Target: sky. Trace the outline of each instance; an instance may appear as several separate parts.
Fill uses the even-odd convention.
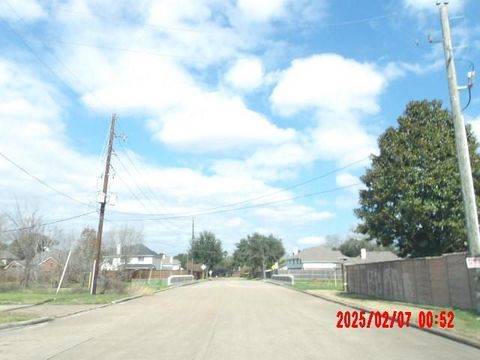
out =
[[[146,245],[156,251],[173,255],[187,250],[195,217],[195,232],[211,231],[222,240],[224,249],[232,253],[238,240],[256,231],[281,237],[287,252],[324,243],[327,235],[347,236],[359,222],[353,211],[358,205],[358,192],[371,154],[377,154],[377,137],[396,122],[410,100],[439,99],[449,108],[448,91],[437,0],[410,0],[357,2],[352,0],[145,0],[108,2],[96,0],[3,0],[0,5],[0,213],[12,214],[17,206],[39,214],[47,230],[61,229],[77,236],[84,227],[98,227],[98,194],[101,188],[110,121],[114,112],[117,117],[105,227],[106,233],[126,224],[144,232]],[[471,64],[480,65],[480,2],[472,0],[450,1],[449,8],[459,85],[465,85]],[[463,115],[480,137],[480,94],[474,85],[471,101]],[[461,92],[462,106],[467,104],[468,94]],[[11,224],[3,224],[3,230],[14,230]]]

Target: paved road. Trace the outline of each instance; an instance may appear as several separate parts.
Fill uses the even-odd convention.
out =
[[[26,328],[0,332],[0,359],[207,359],[211,360],[258,359],[418,359],[480,359],[480,350],[411,328],[397,329],[339,329],[335,328],[337,311],[346,309],[336,304],[270,284],[252,281],[212,281],[197,285],[179,288],[136,300]]]

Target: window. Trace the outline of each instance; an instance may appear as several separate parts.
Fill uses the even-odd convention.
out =
[[[144,257],[143,256],[139,256],[138,259],[139,262],[143,262],[144,261]]]

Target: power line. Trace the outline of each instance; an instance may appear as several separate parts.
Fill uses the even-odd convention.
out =
[[[122,142],[117,140],[117,143],[122,147],[124,151],[123,153],[126,157],[129,162],[140,177],[145,177],[145,174],[142,174],[131,158],[128,154],[128,150],[122,143]],[[146,182],[146,188],[156,201],[160,205],[160,199],[153,189]],[[158,208],[161,209],[161,207],[155,205],[154,201],[149,197],[142,191],[140,186],[137,187],[148,201],[152,204],[154,208]],[[169,220],[165,221],[172,226],[177,229],[181,229],[180,227]],[[162,216],[167,216],[163,211],[156,213]],[[121,160],[117,153],[117,157],[121,163]],[[123,166],[128,173],[128,171],[126,168],[122,163]],[[130,177],[132,175],[129,173]]]
[[[315,23],[309,22],[297,23],[293,23],[294,26],[306,28],[307,27],[320,27],[324,28],[329,27],[336,27],[353,25],[372,22],[371,21],[387,19],[393,17],[398,16],[400,12],[392,12],[386,14],[335,22],[322,24],[319,26]],[[219,28],[207,29],[202,29],[190,27],[166,26],[144,22],[132,22],[132,25],[142,26],[160,30],[164,30],[176,32],[184,32],[219,36],[217,35],[224,35],[218,32]],[[125,23],[114,16],[102,14],[102,18],[97,17],[97,20],[114,24],[123,24]],[[86,15],[90,16],[91,13],[68,9],[61,6],[57,6],[56,10],[73,14]],[[235,31],[235,29],[230,27],[220,27],[220,30],[230,30]]]
[[[59,190],[50,185],[41,179],[34,175],[24,168],[18,164],[2,153],[0,151],[0,156],[2,157],[13,165],[20,170],[38,182],[44,186],[57,193],[75,202],[79,203],[88,207],[94,207],[92,205],[76,199],[66,193]]]
[[[195,213],[191,213],[186,215],[172,215],[164,217],[153,218],[129,219],[110,219],[111,222],[118,221],[156,221],[168,219],[172,219],[185,218],[195,216],[195,217],[222,213],[241,210],[254,208],[261,207],[268,207],[268,206],[297,199],[310,197],[318,195],[337,191],[361,185],[363,183],[355,183],[353,184],[334,188],[317,192],[309,193],[296,196],[285,199],[279,200],[258,204],[249,205],[241,207],[214,211],[207,211]]]
[[[31,229],[37,227],[45,226],[68,221],[72,220],[89,215],[96,213],[96,211],[93,211],[89,212],[74,216],[67,218],[57,220],[40,224],[24,227],[12,229],[8,229],[6,230],[0,231],[0,233],[5,233],[19,231]]]
[[[135,186],[140,193],[149,203],[155,207],[154,203],[149,196],[147,196],[140,186],[121,159],[118,154],[119,153],[114,152],[115,157],[118,159],[120,164],[125,171],[132,180]],[[117,174],[119,178],[126,187],[129,192],[135,199],[145,210],[149,211],[149,210],[143,201],[136,195],[132,189],[124,179],[119,175],[117,170]],[[177,229],[182,229],[169,220],[166,220],[170,227]],[[133,161],[130,160],[131,163],[140,175],[141,175],[134,165]],[[123,212],[113,210],[114,212],[121,213]],[[164,216],[166,214],[160,213],[160,215]],[[148,215],[153,215],[152,213]]]
[[[329,176],[333,174],[346,169],[364,161],[370,158],[367,156],[352,162],[344,166],[334,169],[330,171],[317,176],[313,177],[301,182],[270,192],[265,193],[256,197],[250,198],[242,201],[230,203],[225,204],[214,207],[204,209],[199,211],[204,212],[208,212],[216,210],[235,206],[248,203],[286,191],[302,186],[315,181]],[[184,213],[168,214],[144,214],[147,215],[165,215],[167,219],[170,219],[180,217],[188,217],[195,216],[195,213],[189,212],[182,212]],[[131,214],[136,214],[129,212],[120,212],[118,213]]]

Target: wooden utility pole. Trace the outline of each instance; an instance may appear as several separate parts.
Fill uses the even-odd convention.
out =
[[[99,219],[96,242],[96,255],[94,265],[91,294],[96,295],[98,276],[99,268],[101,264],[101,247],[103,227],[104,217],[107,198],[108,184],[110,168],[111,157],[113,148],[113,143],[115,135],[115,130],[116,114],[112,114],[109,139],[106,162],[103,183],[103,187],[102,192],[100,195],[100,210]]]
[[[469,152],[468,145],[467,136],[460,103],[451,36],[447,5],[448,1],[436,2],[439,7],[443,37],[443,43],[448,79],[448,83],[450,95],[451,108],[453,119],[457,154],[461,183],[467,233],[468,245],[470,255],[476,257],[480,256],[480,239],[478,217]],[[473,269],[474,285],[474,299],[476,311],[480,314],[480,269]]]

